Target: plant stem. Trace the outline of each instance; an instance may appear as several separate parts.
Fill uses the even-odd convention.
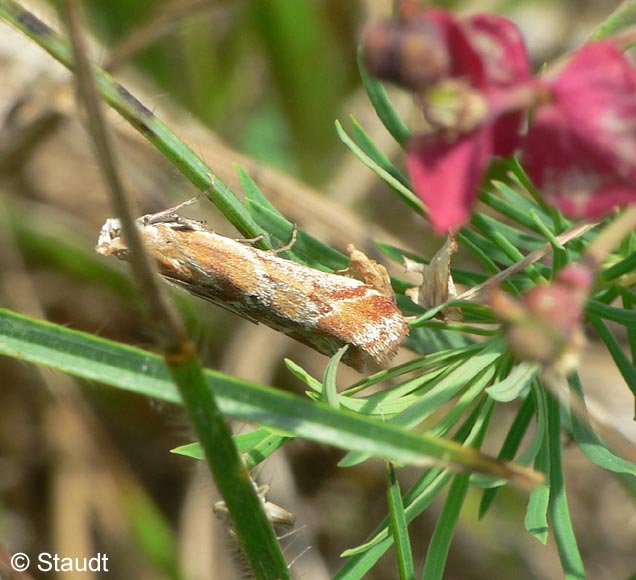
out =
[[[468,301],[473,300],[479,295],[483,293],[493,286],[499,284],[511,276],[521,271],[549,254],[553,249],[552,243],[546,243],[545,245],[528,254],[525,258],[496,274],[482,283],[475,286],[455,298],[455,300],[459,300]],[[556,236],[556,240],[562,245],[583,235],[598,225],[600,221],[585,222],[585,221],[573,226],[569,229],[558,236]]]
[[[212,473],[232,518],[237,536],[242,545],[256,579],[261,580],[289,579],[288,570],[273,529],[263,509],[262,503],[251,482],[248,470],[241,459],[212,390],[208,388],[201,363],[179,317],[168,299],[148,258],[136,226],[131,200],[124,188],[119,174],[111,140],[101,108],[81,28],[77,0],[64,0],[62,5],[73,49],[73,58],[79,98],[87,113],[89,131],[95,145],[98,161],[109,187],[114,211],[119,218],[129,248],[132,269],[144,297],[151,323],[164,352],[164,358],[179,391],[203,448]]]

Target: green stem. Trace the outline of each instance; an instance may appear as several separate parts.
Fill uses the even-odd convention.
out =
[[[201,363],[179,317],[159,285],[158,278],[148,258],[136,227],[130,198],[123,186],[118,170],[113,145],[100,105],[90,63],[86,56],[86,48],[79,15],[78,0],[64,0],[62,6],[72,45],[72,52],[67,51],[67,57],[72,61],[77,81],[79,100],[86,110],[89,131],[94,142],[98,160],[109,189],[114,208],[121,221],[131,253],[132,269],[146,303],[149,318],[163,349],[166,362],[203,447],[212,473],[230,513],[240,542],[257,580],[289,580],[289,573],[277,539],[250,478],[249,472],[237,450],[224,417],[220,411],[213,391],[208,388]],[[44,26],[35,27],[32,20],[28,20],[31,29],[44,38],[52,37],[53,33]],[[11,2],[14,15],[21,11],[21,22],[27,22],[26,12]],[[4,16],[6,4],[0,4],[0,16]]]

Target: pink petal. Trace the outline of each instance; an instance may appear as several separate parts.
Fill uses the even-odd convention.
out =
[[[523,156],[526,169],[543,195],[570,217],[597,217],[608,213],[617,206],[636,202],[636,71],[617,47],[608,41],[588,44],[577,52],[550,85],[553,96],[552,103],[539,109],[527,136]]]
[[[462,23],[469,40],[480,56],[484,69],[484,91],[490,95],[493,106],[495,97],[500,96],[505,99],[505,89],[527,83],[532,77],[528,53],[521,32],[513,22],[501,16],[486,14],[481,14],[470,17]],[[495,120],[493,132],[493,154],[504,157],[512,155],[519,143],[519,128],[524,116],[523,112],[506,113]]]
[[[429,219],[436,233],[441,234],[460,227],[470,219],[472,205],[491,154],[491,144],[492,138],[491,127],[483,127],[450,143],[440,135],[425,136],[414,139],[407,157],[407,164],[414,190],[427,206]]]
[[[479,14],[466,19],[462,24],[468,39],[481,58],[484,67],[485,81],[490,88],[503,88],[512,86],[529,80],[531,76],[531,71],[528,53],[522,36],[517,26],[509,20],[500,16],[488,14]]]
[[[495,119],[493,130],[493,154],[504,157],[512,154],[519,145],[519,128],[524,116],[523,112],[507,113],[501,116],[495,109],[495,97],[501,97],[504,102],[506,89],[527,83],[532,77],[529,59],[526,47],[520,32],[516,25],[506,18],[494,15],[476,15],[465,20],[459,20],[443,10],[432,9],[427,11],[427,17],[436,23],[444,33],[451,57],[452,68],[451,72],[452,76],[467,79],[473,87],[481,89],[493,106],[492,115]]]
[[[636,179],[636,71],[620,50],[612,42],[599,42],[586,45],[577,52],[553,84],[554,104],[567,123],[569,130],[577,134],[578,139],[589,142],[591,148],[603,149],[617,172],[629,179]]]
[[[445,39],[447,49],[449,53],[451,65],[450,77],[466,79],[471,85],[477,88],[483,87],[486,82],[486,77],[481,55],[471,42],[460,21],[443,9],[427,9],[425,13],[426,18],[435,24]]]
[[[525,142],[523,157],[524,166],[540,191],[547,201],[556,205],[568,216],[573,218],[601,216],[611,211],[614,207],[636,201],[636,183],[626,180],[616,171],[615,160],[612,154],[573,130],[569,122],[556,107],[550,106],[539,111]]]

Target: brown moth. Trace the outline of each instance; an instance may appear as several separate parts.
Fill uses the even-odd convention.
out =
[[[136,221],[144,243],[151,257],[156,261],[161,275],[169,282],[196,296],[209,300],[226,308],[253,322],[261,322],[330,357],[346,344],[350,346],[341,361],[361,372],[369,361],[381,365],[392,358],[408,334],[408,327],[394,300],[364,282],[351,278],[314,269],[280,257],[273,251],[263,251],[248,244],[213,233],[203,223],[185,218],[173,213],[163,212],[145,216]],[[96,249],[98,253],[126,259],[129,251],[122,237],[119,220],[109,218],[102,228]]]

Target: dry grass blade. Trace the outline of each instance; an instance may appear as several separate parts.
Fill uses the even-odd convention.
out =
[[[159,279],[148,259],[138,232],[130,201],[118,172],[110,135],[107,130],[100,104],[90,63],[86,55],[85,43],[81,30],[77,0],[64,0],[63,7],[71,40],[79,95],[88,117],[88,126],[96,148],[98,160],[109,187],[114,210],[119,219],[131,253],[130,259],[133,271],[145,299],[150,321],[164,352],[164,358],[205,451],[206,458],[227,506],[255,577],[259,580],[273,578],[288,579],[289,575],[283,556],[271,525],[268,521],[260,500],[254,490],[213,393],[207,386],[201,363],[183,325],[159,284]]]

